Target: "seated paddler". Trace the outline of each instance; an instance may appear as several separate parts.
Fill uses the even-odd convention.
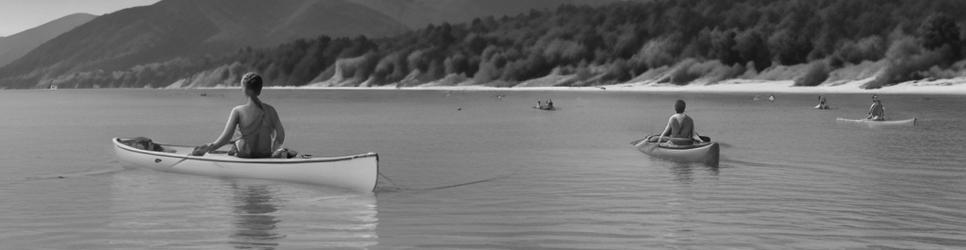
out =
[[[696,132],[693,119],[689,116],[685,114],[686,103],[682,100],[678,99],[674,104],[675,114],[671,115],[664,130],[658,135],[656,142],[662,142],[665,137],[670,137],[666,144],[675,145],[692,145],[696,142],[704,142]]]
[[[198,147],[194,150],[193,155],[201,155],[215,150],[229,143],[234,143],[234,151],[236,156],[242,158],[272,158],[274,152],[281,149],[285,139],[285,132],[275,107],[261,101],[259,97],[263,85],[262,78],[254,73],[246,73],[241,80],[242,89],[247,100],[245,104],[234,107],[229,114],[228,120],[220,136],[213,142]]]

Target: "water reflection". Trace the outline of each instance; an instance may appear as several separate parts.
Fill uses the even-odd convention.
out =
[[[717,177],[719,173],[719,167],[710,165],[703,164],[681,163],[675,163],[671,163],[669,168],[674,177],[676,181],[687,184],[694,182],[694,173],[695,169],[704,169],[709,175],[713,177]]]
[[[235,219],[234,224],[236,228],[231,237],[233,239],[232,243],[236,249],[274,249],[279,246],[278,240],[285,237],[277,232],[277,225],[280,221],[274,214],[278,209],[277,201],[273,196],[273,192],[265,185],[241,186],[235,183],[231,184],[234,195],[233,203]]]

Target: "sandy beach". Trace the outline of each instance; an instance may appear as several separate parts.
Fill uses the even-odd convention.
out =
[[[350,90],[439,90],[462,91],[610,91],[633,92],[684,92],[707,93],[747,93],[751,94],[784,93],[798,93],[859,94],[863,93],[890,94],[920,94],[943,95],[966,95],[966,77],[959,78],[911,81],[877,89],[864,89],[860,87],[873,78],[853,81],[830,83],[812,87],[805,87],[793,86],[795,81],[773,81],[738,79],[727,80],[710,84],[700,84],[676,85],[647,82],[625,83],[609,85],[578,87],[516,87],[506,88],[475,85],[453,86],[437,86],[428,84],[414,87],[397,88],[393,85],[374,87],[330,87],[308,86],[279,86],[270,88],[277,89],[317,89]],[[226,87],[213,87],[217,89]]]

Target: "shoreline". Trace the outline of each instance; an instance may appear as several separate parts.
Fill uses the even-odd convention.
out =
[[[794,82],[789,80],[782,80],[776,81],[737,79],[727,80],[711,84],[700,84],[696,83],[685,85],[662,84],[646,82],[628,83],[594,86],[570,87],[561,86],[545,87],[496,87],[477,85],[449,86],[420,86],[397,88],[393,85],[373,87],[330,87],[308,86],[268,86],[264,89],[315,90],[373,90],[432,91],[551,91],[588,92],[666,93],[758,94],[892,94],[949,95],[966,95],[966,77],[959,78],[911,81],[876,89],[864,89],[860,87],[871,79],[833,83],[807,87],[803,86],[793,86]],[[179,88],[91,88],[95,89],[150,89],[173,90],[203,90],[238,89],[238,86],[213,86],[211,87]],[[39,89],[23,89],[26,90],[55,91],[59,90]],[[6,91],[15,91],[19,89],[2,89]]]
[[[420,86],[401,88],[393,86],[371,87],[298,87],[294,86],[278,87],[266,87],[270,89],[346,90],[426,90],[449,91],[562,91],[585,92],[631,92],[654,93],[720,93],[724,94],[733,93],[741,94],[760,93],[825,94],[920,94],[943,95],[966,95],[966,77],[961,78],[941,79],[930,81],[911,81],[877,89],[864,89],[860,87],[870,79],[807,87],[799,86],[793,86],[794,81],[780,81],[746,80],[742,79],[728,80],[713,84],[703,85],[694,84],[682,85],[644,83],[625,83],[609,85],[578,87],[512,87],[508,88],[473,85],[467,86]],[[227,87],[217,87],[209,89],[218,89]]]

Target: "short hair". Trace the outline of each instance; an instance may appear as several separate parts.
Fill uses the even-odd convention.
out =
[[[674,107],[677,114],[678,113],[682,113],[685,111],[686,105],[685,101],[678,99],[675,103]]]
[[[246,90],[250,90],[256,95],[260,95],[263,86],[263,82],[261,76],[253,72],[249,72],[244,75],[241,80],[242,85]]]

